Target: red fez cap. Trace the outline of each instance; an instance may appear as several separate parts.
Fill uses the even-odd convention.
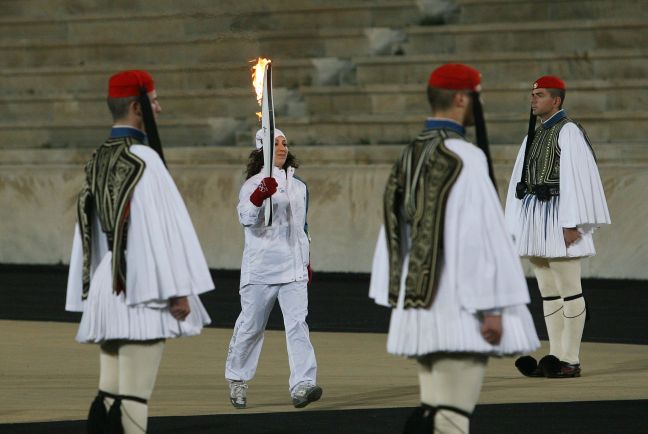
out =
[[[431,74],[428,81],[429,87],[454,90],[466,90],[479,91],[479,87],[481,80],[481,73],[477,70],[469,66],[462,64],[445,64],[435,69]]]
[[[143,70],[127,70],[115,74],[110,78],[109,83],[108,96],[112,98],[121,98],[135,96],[139,96],[141,87],[145,88],[147,93],[154,90],[154,85],[152,76],[147,72]]]
[[[559,78],[555,76],[547,75],[539,78],[535,81],[533,85],[533,89],[542,88],[546,88],[561,89],[565,90],[565,83]]]

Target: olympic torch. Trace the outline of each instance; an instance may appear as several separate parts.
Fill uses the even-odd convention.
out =
[[[257,100],[261,107],[261,112],[256,114],[260,118],[263,137],[263,148],[264,162],[263,173],[264,177],[272,177],[272,172],[274,165],[274,135],[275,125],[274,110],[272,92],[272,76],[271,59],[259,58],[256,64],[252,67],[253,73],[253,86],[256,92]],[[272,199],[270,196],[265,202],[265,225],[272,225]]]

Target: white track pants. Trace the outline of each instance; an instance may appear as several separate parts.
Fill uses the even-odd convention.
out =
[[[315,354],[309,338],[309,329],[306,323],[306,317],[308,313],[308,302],[307,283],[306,280],[284,284],[270,285],[249,284],[240,289],[241,303],[242,310],[237,320],[229,347],[225,371],[225,376],[227,380],[250,381],[255,375],[264,338],[264,331],[271,311],[277,297],[283,314],[290,370],[289,388],[292,393],[295,386],[303,382],[315,384],[317,367]]]

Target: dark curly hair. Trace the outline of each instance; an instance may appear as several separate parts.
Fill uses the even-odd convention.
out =
[[[246,180],[259,173],[264,165],[263,149],[258,149],[251,152],[249,156],[246,168]],[[287,170],[288,167],[299,168],[299,162],[293,154],[289,151],[285,162],[282,169]]]

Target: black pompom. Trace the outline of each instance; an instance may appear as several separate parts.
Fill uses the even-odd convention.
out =
[[[538,367],[538,363],[534,357],[530,356],[524,356],[519,358],[515,361],[515,365],[522,374],[526,376],[535,376],[534,373]]]
[[[556,357],[552,355],[547,355],[541,359],[538,365],[542,370],[546,376],[553,376],[561,372],[561,364],[560,360]]]

